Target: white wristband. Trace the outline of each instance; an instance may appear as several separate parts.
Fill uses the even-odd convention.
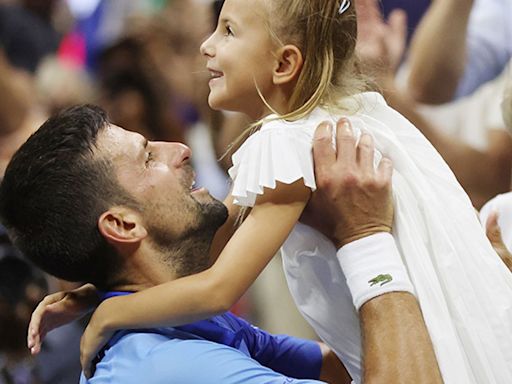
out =
[[[357,310],[366,302],[376,297],[386,293],[400,291],[415,294],[414,289],[393,238],[391,234],[382,232],[366,237],[347,244],[338,250],[337,255],[339,262],[347,280],[347,284],[351,292],[354,304]]]

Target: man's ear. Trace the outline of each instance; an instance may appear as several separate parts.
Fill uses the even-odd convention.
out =
[[[279,48],[276,53],[277,62],[273,71],[273,81],[275,85],[284,85],[292,82],[298,78],[303,65],[303,57],[299,48],[294,45],[290,44]]]
[[[98,228],[103,237],[111,244],[127,244],[139,242],[147,236],[147,229],[143,226],[139,215],[128,209],[121,207],[114,207],[103,213],[98,220]]]

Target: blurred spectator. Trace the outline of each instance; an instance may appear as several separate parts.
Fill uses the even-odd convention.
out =
[[[173,107],[171,91],[161,73],[149,59],[146,49],[141,41],[129,36],[102,52],[99,61],[98,76],[100,98],[99,102],[107,111],[112,121],[130,130],[138,132],[153,140],[178,141],[183,143],[183,123],[179,120]]]
[[[491,83],[487,84],[469,97],[447,107],[430,108],[419,105],[405,93],[396,87],[395,75],[405,43],[405,22],[398,13],[386,23],[380,14],[376,0],[361,0],[356,4],[363,9],[359,13],[359,33],[358,50],[363,60],[365,69],[371,68],[381,88],[388,103],[404,115],[415,124],[436,148],[450,166],[477,208],[495,195],[509,190],[511,181],[512,157],[512,138],[506,130],[500,108],[501,99],[504,91],[505,73],[500,77]]]
[[[93,102],[95,97],[95,89],[91,78],[83,68],[56,56],[48,56],[42,61],[37,70],[35,80],[35,86],[37,93],[37,102],[45,111],[49,115],[53,114],[62,109],[69,107],[73,105],[89,103]]]
[[[0,49],[0,94],[9,96],[4,98],[0,104],[0,176],[2,175],[11,157],[17,149],[37,127],[43,119],[40,112],[34,107],[35,103],[33,78],[29,73],[11,66]]]
[[[40,61],[47,55],[56,51],[60,40],[60,37],[49,21],[40,17],[29,10],[17,5],[5,6],[0,5],[0,45],[3,49],[11,64],[18,68],[34,73]]]
[[[508,67],[508,72],[506,80],[506,85],[502,102],[501,106],[502,108],[502,112],[503,118],[509,130],[512,131],[512,64]]]
[[[32,311],[47,292],[46,282],[43,275],[19,258],[12,254],[6,254],[0,260],[0,384],[34,384],[41,383],[35,360],[31,357],[26,346],[26,332]]]
[[[409,56],[410,62],[409,86],[411,94],[416,100],[424,103],[439,104],[473,93],[480,85],[497,77],[502,71],[512,56],[512,2],[508,0],[435,0],[416,31]]]
[[[92,71],[96,71],[99,54],[105,49],[113,44],[125,35],[127,26],[133,17],[137,16],[141,9],[144,9],[145,1],[141,0],[133,0],[129,1],[123,0],[97,0],[85,2],[70,1],[70,6],[76,17],[76,26],[75,33],[79,34],[85,41],[87,55],[86,60],[87,68]]]
[[[383,13],[385,19],[389,19],[388,18],[395,9],[400,9],[406,12],[407,16],[407,40],[409,40],[414,33],[416,28],[430,4],[431,0],[381,0],[381,4]]]

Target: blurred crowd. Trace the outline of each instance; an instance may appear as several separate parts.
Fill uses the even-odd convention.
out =
[[[229,183],[226,172],[230,165],[229,156],[222,157],[231,143],[250,122],[242,115],[212,111],[207,103],[209,73],[198,47],[214,28],[222,1],[200,0],[0,0],[0,176],[15,151],[50,114],[72,105],[90,103],[99,105],[107,111],[112,122],[154,140],[184,142],[192,148],[197,183],[208,188],[213,196],[222,199],[228,193]],[[450,166],[477,209],[495,196],[510,191],[512,171],[512,0],[380,0],[353,0],[358,9],[359,34],[358,47],[362,70],[373,87],[383,93],[388,103],[414,123],[430,141]],[[32,359],[25,347],[26,327],[35,304],[47,293],[72,286],[45,275],[23,261],[0,228],[0,384],[43,383],[77,383],[80,370],[78,358],[82,324],[74,324],[50,334],[40,355]],[[279,259],[275,258],[247,296],[234,309],[270,331],[310,337],[311,332],[296,311],[283,281]]]

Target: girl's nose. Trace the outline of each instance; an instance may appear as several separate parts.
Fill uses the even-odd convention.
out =
[[[213,35],[212,35],[209,37],[201,44],[200,49],[200,53],[205,56],[212,57],[214,56],[214,51],[212,41]]]

